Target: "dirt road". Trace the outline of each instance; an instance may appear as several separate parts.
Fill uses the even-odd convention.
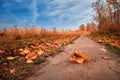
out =
[[[97,43],[87,37],[84,37],[77,39],[74,44],[71,44],[64,47],[64,52],[61,52],[61,53],[54,56],[49,57],[45,63],[43,63],[44,65],[43,67],[39,68],[37,72],[35,72],[33,76],[30,77],[26,80],[120,80],[120,58],[118,57],[113,53],[108,52],[104,47]],[[75,64],[70,62],[69,59],[69,55],[75,51],[80,51],[84,53],[90,57],[92,59],[86,63],[82,64]]]

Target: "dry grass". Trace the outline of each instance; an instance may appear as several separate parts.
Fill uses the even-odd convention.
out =
[[[120,39],[119,34],[102,34],[97,32],[92,34],[91,33],[91,38],[96,41],[96,42],[101,43],[106,46],[109,50],[110,51],[111,51],[120,55]]]
[[[28,74],[31,73],[31,70],[37,62],[37,64],[43,62],[44,62],[45,59],[42,58],[44,58],[48,56],[51,56],[62,51],[61,48],[61,47],[70,43],[73,43],[74,40],[80,36],[79,31],[59,31],[55,29],[51,30],[41,29],[37,29],[36,27],[30,28],[22,28],[20,29],[16,27],[14,27],[10,29],[1,30],[0,33],[0,70],[0,78],[1,80],[4,79],[8,80],[12,78],[13,79],[22,79],[30,75]],[[30,57],[28,57],[32,55],[35,54],[34,56],[38,56],[34,59],[33,59]],[[28,65],[27,61],[28,61],[29,58],[33,62]],[[7,57],[9,57],[12,56],[12,58],[16,58],[12,60],[8,60]],[[14,73],[10,73],[11,69],[15,70],[15,72]],[[30,52],[26,54],[22,54],[26,51]],[[14,57],[18,56],[17,57],[17,58]],[[7,73],[2,73],[5,72]],[[22,72],[24,73],[19,73]],[[28,68],[29,66],[29,70]],[[41,60],[42,59],[42,62]]]

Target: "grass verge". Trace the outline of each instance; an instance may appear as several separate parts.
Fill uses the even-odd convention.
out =
[[[113,52],[119,55],[120,57],[120,48],[119,48],[115,46],[111,46],[113,45],[103,43],[104,47],[105,45],[107,49],[111,52]]]
[[[109,51],[117,54],[120,55],[120,37],[119,39],[118,35],[114,34],[102,34],[98,33],[94,33],[89,36],[90,38],[98,43],[102,44],[102,45],[106,46],[106,47]]]

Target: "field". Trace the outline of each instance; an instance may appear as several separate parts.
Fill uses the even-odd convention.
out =
[[[77,32],[79,31],[58,31],[54,29],[50,31],[43,29],[38,29],[34,27],[32,28],[27,28],[19,29],[16,27],[14,27],[14,28],[2,30],[0,32],[0,80],[11,80],[15,79],[16,80],[23,79],[31,74],[32,74],[31,69],[35,67],[34,66],[42,62],[44,62],[46,57],[56,54],[62,51],[62,47],[70,43],[74,43],[72,42],[80,36],[81,35]]]
[[[69,44],[73,44],[76,39],[80,37],[83,42],[88,38],[83,37],[86,35],[89,35],[89,37],[99,43],[101,43],[106,46],[106,48],[115,53],[120,53],[120,39],[119,34],[102,34],[98,32],[95,32],[90,34],[90,32],[78,30],[70,31],[63,31],[65,30],[59,31],[55,29],[51,30],[42,29],[38,29],[34,27],[32,28],[20,28],[14,27],[10,29],[5,29],[0,31],[0,80],[21,80],[31,76],[34,73],[33,70],[36,66],[37,65],[45,61],[47,56],[48,57],[51,56],[63,51],[64,46],[68,45]],[[82,47],[82,42],[81,45]],[[77,44],[79,44],[78,42]]]

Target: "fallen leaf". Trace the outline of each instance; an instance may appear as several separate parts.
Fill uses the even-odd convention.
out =
[[[76,52],[71,54],[69,58],[71,62],[72,61],[75,62],[80,63],[80,64],[85,62],[86,61],[90,60],[90,58],[83,53],[79,51]]]
[[[30,58],[33,59],[33,60],[37,58],[37,55],[35,55],[32,57]]]
[[[43,51],[37,51],[38,55],[42,55],[43,53]]]
[[[21,48],[18,50],[23,51],[23,49]]]
[[[9,56],[8,55],[7,60],[12,60],[16,58],[18,58],[18,56],[13,56],[15,57],[11,56]]]
[[[36,49],[40,48],[40,45],[36,45],[36,46],[31,45],[31,47]]]
[[[103,51],[108,51],[106,49],[102,48],[100,49]]]
[[[6,51],[0,50],[0,53],[4,53]]]
[[[22,52],[20,52],[21,55],[25,55],[31,51],[24,49],[26,50],[23,50],[21,49]]]
[[[20,57],[19,60],[20,62],[24,61],[25,58],[24,57]]]
[[[25,49],[23,52],[25,53],[29,53],[30,51]]]
[[[28,59],[28,58],[31,59],[36,59],[37,58],[37,54],[35,52],[31,52],[27,54],[25,58]]]
[[[104,56],[102,56],[103,59],[108,60],[109,58],[110,57]]]
[[[32,59],[28,59],[27,58],[26,63],[33,63],[33,60]]]
[[[16,73],[15,72],[15,68],[11,69],[10,70],[10,74]]]

